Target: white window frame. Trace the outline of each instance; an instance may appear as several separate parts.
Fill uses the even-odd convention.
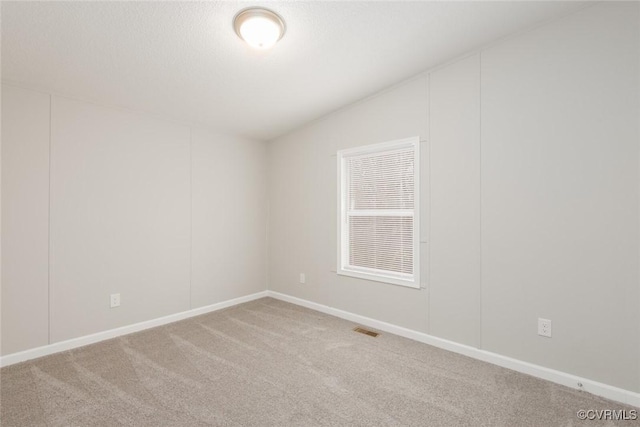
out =
[[[414,137],[337,151],[338,216],[337,229],[338,236],[337,274],[347,276],[419,289],[420,285],[420,164],[420,141],[418,136]],[[387,271],[348,265],[349,247],[349,234],[347,204],[347,184],[346,159],[350,157],[408,148],[412,147],[414,151],[414,185],[413,232],[413,275],[404,274]],[[376,210],[380,216],[393,215],[394,212],[387,210]],[[404,211],[404,217],[408,213]]]

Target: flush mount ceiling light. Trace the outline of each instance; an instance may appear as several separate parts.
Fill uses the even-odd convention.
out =
[[[259,49],[267,49],[272,47],[277,41],[281,39],[285,32],[285,25],[283,20],[275,13],[269,10],[262,8],[249,8],[241,11],[234,17],[234,28],[237,35],[252,47]]]

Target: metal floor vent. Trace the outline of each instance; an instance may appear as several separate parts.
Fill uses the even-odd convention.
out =
[[[361,327],[357,327],[353,329],[353,330],[359,333],[361,333],[372,337],[376,337],[380,334],[379,333],[368,330]]]

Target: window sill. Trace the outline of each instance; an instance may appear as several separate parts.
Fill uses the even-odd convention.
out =
[[[382,274],[375,274],[340,268],[335,272],[339,275],[352,277],[362,279],[406,287],[416,289],[420,288],[419,280],[417,275],[409,279],[400,278],[398,277],[386,276]]]

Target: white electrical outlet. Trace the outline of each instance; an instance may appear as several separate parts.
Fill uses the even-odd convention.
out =
[[[112,308],[119,307],[120,305],[120,294],[118,293],[116,294],[111,294],[110,299],[110,307]]]
[[[300,275],[299,280],[300,284],[305,284],[306,282],[306,275],[304,273],[300,273]]]
[[[547,337],[551,337],[552,333],[551,320],[539,318],[538,321],[538,335]]]

